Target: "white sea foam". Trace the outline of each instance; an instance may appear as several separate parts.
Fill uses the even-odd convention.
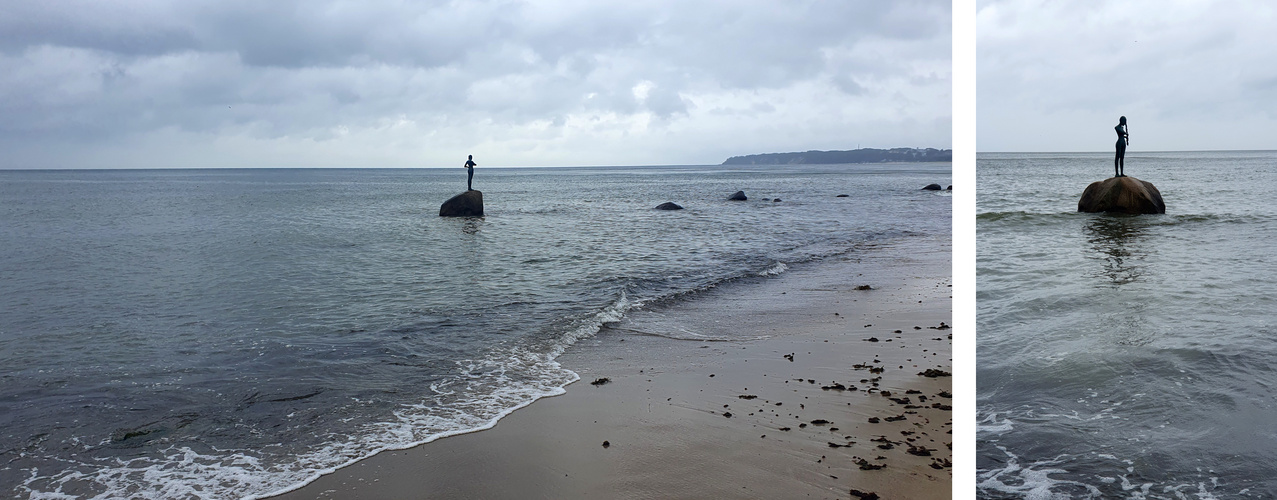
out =
[[[1015,429],[1013,423],[1009,418],[1003,418],[1000,422],[998,419],[998,413],[992,413],[977,423],[977,433],[990,433],[995,434],[1009,432]]]
[[[576,326],[560,338],[548,355],[552,359],[556,358],[564,352],[570,346],[580,340],[595,335],[604,324],[619,322],[630,309],[641,306],[643,301],[632,301],[624,291],[618,299],[592,316],[579,322]]]
[[[1090,498],[1101,498],[1101,492],[1097,487],[1079,482],[1052,478],[1051,474],[1064,474],[1066,470],[1055,466],[1065,461],[1068,455],[1062,455],[1050,460],[1038,461],[1023,467],[1019,462],[1019,458],[1002,446],[997,446],[1006,456],[1005,465],[1001,468],[978,472],[977,488],[982,491],[1018,495],[1028,500],[1065,500],[1073,497],[1056,489],[1063,487],[1078,488],[1085,490]]]
[[[1005,447],[995,445],[1005,456],[1004,467],[978,471],[977,487],[980,491],[1014,495],[1029,500],[1049,500],[1078,498],[1080,492],[1087,498],[1109,498],[1115,491],[1102,492],[1100,486],[1120,488],[1123,497],[1135,500],[1169,499],[1186,500],[1217,500],[1216,491],[1220,490],[1221,484],[1218,477],[1186,482],[1177,481],[1168,483],[1132,481],[1134,461],[1120,458],[1108,453],[1096,453],[1086,458],[1065,454],[1023,465],[1020,458]],[[1086,477],[1066,479],[1058,477],[1070,474],[1070,464],[1085,463],[1092,467],[1112,461],[1113,468],[1126,471],[1113,476],[1093,474],[1094,481],[1083,482]]]
[[[771,276],[778,275],[788,270],[788,266],[783,262],[777,262],[767,269],[762,271],[757,274],[760,276]]]

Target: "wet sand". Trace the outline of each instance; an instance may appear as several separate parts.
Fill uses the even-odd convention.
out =
[[[797,266],[780,276],[722,287],[666,305],[652,304],[570,348],[558,361],[582,376],[561,396],[545,398],[506,417],[490,430],[450,437],[407,450],[385,452],[323,477],[281,499],[524,498],[873,498],[950,499],[952,444],[951,329],[950,249],[947,240],[861,251],[814,265]]]

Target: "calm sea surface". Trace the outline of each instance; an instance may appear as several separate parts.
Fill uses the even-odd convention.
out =
[[[1277,151],[1161,153],[1127,153],[1126,174],[1156,184],[1166,201],[1167,214],[1132,216],[1076,213],[1077,201],[1087,184],[1112,176],[1112,154],[978,154],[977,283],[978,319],[978,483],[982,499],[1118,498],[1153,499],[1277,498],[1277,200]]]
[[[464,188],[465,170],[308,170],[0,171],[0,496],[31,498],[229,498],[267,495],[377,452],[490,426],[502,416],[579,379],[554,360],[574,343],[648,302],[679,300],[697,290],[782,273],[788,265],[855,253],[860,246],[949,233],[949,193],[918,190],[928,183],[950,184],[950,164],[840,165],[836,166],[476,169],[475,187],[485,192],[486,218],[438,218],[438,204]],[[651,209],[665,200],[682,204],[687,210],[668,212]],[[724,200],[740,188],[752,198],[745,203]]]

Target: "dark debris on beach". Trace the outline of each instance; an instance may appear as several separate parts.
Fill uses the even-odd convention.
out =
[[[936,418],[936,411],[951,411],[951,406],[933,401],[940,398],[952,398],[951,392],[945,390],[924,394],[923,390],[890,385],[906,381],[900,378],[884,381],[885,363],[898,364],[892,359],[881,359],[875,354],[873,359],[855,363],[850,366],[842,365],[843,369],[870,371],[870,378],[860,379],[859,386],[822,377],[826,382],[818,383],[816,378],[799,377],[797,373],[786,374],[785,383],[799,382],[800,387],[788,386],[795,392],[805,391],[804,386],[819,387],[830,398],[843,398],[878,394],[891,401],[881,415],[860,417],[867,419],[854,421],[882,425],[873,427],[893,436],[898,432],[902,440],[895,440],[880,435],[868,443],[857,444],[856,434],[864,439],[866,429],[856,430],[857,423],[844,422],[840,427],[851,427],[847,431],[850,435],[842,435],[831,421],[802,414],[806,407],[796,401],[780,402],[768,393],[751,393],[749,386],[736,389],[741,392],[729,393],[741,402],[732,404],[757,405],[757,408],[738,408],[728,412],[729,406],[725,404],[717,411],[709,411],[730,420],[723,423],[733,422],[754,427],[766,427],[785,434],[774,436],[753,432],[751,437],[771,442],[784,443],[790,439],[803,439],[820,438],[820,447],[828,451],[828,457],[820,454],[816,463],[837,467],[836,463],[849,460],[863,472],[885,469],[889,462],[895,467],[941,470],[952,469],[951,460],[946,457],[933,457],[938,448],[952,450],[952,444],[937,442],[928,431],[937,434],[944,432],[944,427],[953,425],[949,423],[934,428],[926,426]],[[893,338],[898,342],[910,342],[902,330],[894,330],[895,335],[887,335],[881,339],[877,337],[861,338],[869,342],[891,342]],[[949,377],[950,373],[943,370],[944,366],[934,365],[916,374],[928,378]],[[853,498],[880,498],[876,493],[853,490]],[[896,463],[892,462],[909,456],[926,457],[930,462],[921,461]],[[776,419],[787,418],[790,422],[754,422],[757,416]],[[873,458],[862,458],[852,453],[865,453],[866,449],[883,454]],[[779,353],[785,361],[797,364],[796,353]],[[941,321],[938,326],[924,327],[935,330],[947,330],[952,327]],[[867,349],[891,347],[892,344],[866,344]],[[920,349],[922,358],[930,356],[931,349]],[[902,364],[896,376],[904,376],[906,365]],[[880,381],[884,385],[892,390],[879,390]],[[895,415],[884,413],[893,410],[903,412]],[[782,405],[794,413],[786,413],[780,409]],[[701,376],[716,377],[711,373],[702,372]],[[922,326],[915,326],[913,330],[923,330]],[[847,402],[848,406],[855,404],[854,399]],[[733,378],[728,376],[724,382],[730,382]],[[872,328],[872,324],[866,324],[865,328]],[[898,423],[893,428],[889,423]],[[953,434],[951,429],[946,434]],[[884,328],[883,332],[892,330]]]
[[[854,489],[850,489],[850,495],[851,495],[862,500],[880,500],[880,496],[873,492],[865,492],[860,490]]]
[[[854,457],[854,463],[862,470],[879,470],[885,468],[887,464],[874,464],[863,458],[858,457]]]

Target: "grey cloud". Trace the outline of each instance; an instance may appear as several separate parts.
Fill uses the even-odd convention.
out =
[[[464,27],[465,16],[458,12],[434,8],[426,4],[394,4],[400,7],[392,10],[379,2],[340,4],[317,4],[313,2],[273,2],[204,3],[193,15],[207,20],[196,28],[205,50],[236,52],[246,65],[294,68],[313,66],[359,66],[373,64],[387,64],[432,67],[452,63],[465,54],[468,37],[483,35],[488,26],[479,26],[477,33]]]
[[[651,90],[645,101],[647,108],[660,117],[667,118],[675,114],[687,114],[688,108],[688,102],[675,91],[658,86]]]
[[[737,6],[693,11],[676,17],[654,29],[658,49],[683,69],[708,75],[726,86],[742,88],[782,86],[818,73],[824,69],[824,50],[833,47],[848,48],[865,39],[877,37],[908,40],[937,37],[937,27],[947,30],[949,15],[948,5],[935,2],[925,3],[884,4],[857,2],[814,3],[810,2],[779,3],[773,10]],[[713,32],[712,36],[696,36],[706,31]]]
[[[1111,147],[1109,130],[1119,115],[1127,115],[1132,123],[1160,133],[1140,136],[1137,144],[1144,150],[1271,148],[1271,127],[1277,100],[1250,84],[1274,73],[1263,62],[1277,57],[1271,34],[1275,14],[1266,2],[1192,2],[1170,5],[1150,0],[1097,4],[1085,10],[1061,3],[1007,0],[981,2],[977,35],[978,148],[990,151],[1042,150],[1059,151],[1093,151]],[[1222,127],[1230,128],[1229,134],[1218,134]]]
[[[198,40],[161,5],[140,5],[136,2],[99,2],[77,1],[59,2],[15,1],[6,3],[0,11],[0,49],[11,53],[20,52],[29,47],[42,45],[79,48],[110,52],[125,56],[136,55],[144,56],[196,49],[199,45]]]
[[[332,130],[342,127],[373,130],[402,119],[431,130],[470,130],[477,122],[512,129],[540,122],[566,127],[574,117],[629,116],[647,112],[667,122],[692,119],[699,113],[688,96],[760,89],[783,89],[802,82],[826,82],[850,96],[869,97],[898,81],[917,86],[935,85],[948,75],[917,74],[910,60],[948,60],[949,2],[596,2],[555,4],[506,1],[408,3],[384,0],[353,3],[243,0],[163,3],[129,0],[109,3],[23,2],[0,11],[0,113],[0,142],[11,144],[16,137],[39,137],[52,142],[105,141],[169,130],[202,135],[245,134],[257,138],[304,137],[335,140]],[[776,112],[772,103],[748,101],[727,105],[748,114]],[[652,83],[646,97],[638,100],[632,90],[643,81]]]
[[[833,83],[843,92],[850,95],[859,95],[864,93],[866,89],[856,81],[851,75],[845,74],[841,74],[833,76]]]

